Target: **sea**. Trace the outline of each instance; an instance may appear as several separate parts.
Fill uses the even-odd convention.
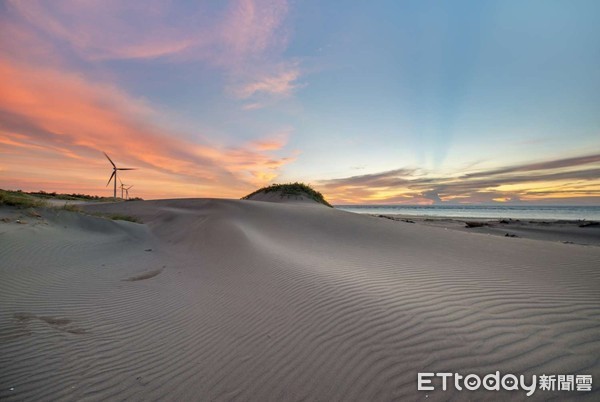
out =
[[[334,205],[337,209],[360,214],[393,215],[432,217],[502,219],[568,220],[600,221],[600,206],[553,206],[545,205],[541,206],[529,205],[430,205],[426,206],[420,205]]]

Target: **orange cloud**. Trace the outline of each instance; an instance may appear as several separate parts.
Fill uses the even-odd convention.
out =
[[[112,59],[145,59],[164,58],[171,62],[191,60],[206,62],[225,71],[225,76],[239,87],[251,88],[249,95],[283,93],[292,89],[294,78],[281,69],[277,71],[280,79],[264,80],[273,74],[273,66],[288,66],[277,55],[287,42],[283,22],[287,12],[287,2],[283,0],[240,0],[209,10],[201,3],[178,9],[167,2],[152,0],[139,3],[116,0],[89,1],[59,0],[51,2],[33,1],[7,1],[5,13],[0,18],[0,75],[4,78],[0,90],[0,154],[3,160],[0,187],[56,191],[105,191],[106,162],[99,150],[108,152],[117,163],[141,168],[126,175],[135,180],[137,194],[148,197],[185,196],[239,196],[276,178],[281,168],[294,160],[294,156],[280,154],[287,142],[288,133],[271,136],[234,147],[218,146],[209,142],[186,140],[181,134],[157,123],[159,112],[145,100],[133,96],[111,83],[104,70],[99,81],[77,72],[74,65]],[[80,57],[76,61],[66,59],[63,49],[68,49],[69,58]],[[256,104],[263,108],[265,102],[262,98]]]
[[[251,146],[260,151],[272,151],[280,149],[286,144],[291,131],[291,128],[286,130],[282,131],[269,138],[253,141],[250,144]]]
[[[569,200],[570,202],[589,203],[597,202],[600,198],[600,154],[588,154],[527,164],[517,165],[437,177],[415,169],[399,169],[382,172],[321,181],[317,183],[318,188],[334,203],[377,203],[381,204],[402,203],[410,204],[447,202],[454,203],[475,203],[504,201],[529,201],[536,202]]]
[[[3,175],[2,185],[11,188],[20,183],[26,184],[25,177],[39,177],[40,185],[51,183],[61,169],[68,166],[68,175],[73,181],[76,171],[86,171],[81,180],[104,182],[106,163],[99,151],[107,151],[116,161],[142,168],[146,175],[153,171],[161,177],[167,187],[175,188],[174,183],[194,182],[208,187],[216,193],[206,195],[231,194],[233,189],[238,195],[277,176],[278,169],[290,161],[289,157],[278,157],[271,153],[280,150],[286,144],[283,139],[268,139],[234,148],[225,148],[187,141],[152,122],[156,112],[144,101],[134,98],[111,85],[87,82],[81,75],[19,64],[5,58],[0,60],[0,73],[6,81],[0,88],[0,131],[3,139],[2,146],[15,165],[29,164],[25,175],[14,169]],[[91,167],[99,174],[89,180]],[[179,195],[172,191],[171,196]],[[82,158],[87,164],[82,165]]]
[[[142,2],[125,2],[118,0],[92,0],[83,2],[72,0],[58,0],[51,2],[33,0],[29,1],[8,1],[7,6],[8,11],[3,23],[2,31],[12,38],[32,33],[14,28],[19,25],[29,24],[45,36],[63,42],[83,59],[89,62],[120,59],[148,59],[163,58],[173,62],[193,60],[206,62],[224,71],[229,81],[228,92],[241,99],[247,99],[255,95],[281,97],[289,96],[298,86],[294,83],[301,75],[296,63],[288,63],[282,60],[281,53],[287,44],[288,38],[284,23],[288,10],[287,0],[234,0],[219,6],[200,3],[172,4],[159,0],[149,0]],[[53,56],[47,50],[50,46],[41,46],[30,38],[20,38],[19,51],[36,47],[44,63]],[[270,104],[263,99],[243,106],[244,110],[258,109]]]

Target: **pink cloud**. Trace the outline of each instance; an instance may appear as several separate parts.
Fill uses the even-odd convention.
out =
[[[278,150],[284,147],[287,142],[289,137],[292,130],[293,129],[289,128],[266,138],[254,141],[252,141],[249,145],[257,150],[262,151],[271,151]]]
[[[61,0],[50,2],[38,0],[24,1],[11,0],[8,4],[9,12],[5,21],[15,25],[20,21],[33,27],[45,37],[61,41],[67,44],[84,60],[91,61],[118,59],[151,59],[162,58],[171,62],[202,61],[222,70],[229,81],[226,91],[243,100],[259,95],[262,101],[243,106],[245,110],[258,109],[271,103],[264,100],[269,97],[277,99],[291,95],[298,86],[296,82],[301,74],[296,63],[286,62],[280,55],[287,45],[289,35],[284,24],[288,11],[287,0],[235,0],[225,3],[213,3],[210,7],[201,3],[186,5],[155,0],[140,2],[126,2],[114,0],[93,0],[89,1]],[[50,55],[46,54],[41,56],[45,62]]]
[[[236,90],[236,95],[244,100],[258,94],[264,94],[280,96],[289,96],[299,86],[294,82],[301,76],[297,67],[289,70],[278,73],[274,75],[266,76],[262,77],[257,80],[244,85]]]
[[[242,110],[246,110],[248,111],[260,109],[265,107],[266,105],[266,104],[259,102],[253,102],[251,103],[245,104],[242,106]]]
[[[98,190],[102,189],[105,162],[100,152],[104,150],[123,163],[142,168],[148,187],[153,186],[147,178],[153,176],[169,184],[166,188],[175,188],[177,183],[195,182],[213,190],[213,195],[241,193],[276,177],[280,168],[291,161],[290,157],[279,157],[273,154],[285,145],[285,138],[267,139],[233,148],[224,148],[206,143],[197,143],[184,140],[165,128],[151,123],[155,112],[151,106],[108,84],[90,83],[78,74],[18,64],[8,59],[0,59],[0,72],[6,83],[0,87],[0,113],[8,117],[0,121],[0,131],[4,140],[0,143],[11,162],[9,166],[28,164],[25,173],[9,169],[4,177],[15,183],[22,183],[25,178],[40,177],[40,183],[52,182],[58,171],[67,169],[70,180],[75,180],[76,171],[98,184]]]
[[[54,37],[65,41],[83,57],[90,60],[152,58],[170,56],[205,60],[221,66],[243,65],[249,59],[263,58],[264,54],[285,45],[287,39],[281,27],[288,9],[286,0],[237,0],[231,1],[219,9],[213,11],[206,4],[198,3],[186,5],[155,0],[148,0],[141,2],[131,2],[112,0],[93,0],[84,2],[73,0],[42,1],[38,0],[24,1],[11,0],[9,4],[15,16],[23,18],[38,29]]]
[[[288,10],[287,2],[282,0],[266,0],[262,1],[250,0],[241,0],[232,3],[221,29],[220,37],[228,50],[237,57],[246,58],[260,55],[271,48],[284,46],[287,39],[286,35],[281,29],[283,20]]]
[[[192,37],[184,31],[175,29],[169,26],[164,18],[164,2],[153,0],[141,2],[103,1],[88,1],[60,0],[51,2],[35,0],[25,2],[10,1],[10,5],[16,16],[22,17],[34,27],[55,38],[65,41],[83,57],[90,60],[107,59],[150,58],[179,53],[198,42],[200,35]],[[139,29],[143,25],[147,29]]]
[[[151,59],[161,57],[173,63],[192,59],[209,63],[224,70],[229,79],[242,87],[256,86],[249,95],[284,93],[294,85],[292,77],[279,70],[280,79],[266,80],[273,71],[272,66],[286,66],[277,53],[287,41],[281,33],[288,6],[284,0],[262,1],[239,0],[209,12],[198,5],[194,11],[176,16],[177,27],[170,23],[167,17],[172,11],[168,2],[153,0],[143,2],[58,0],[53,2],[34,1],[8,1],[6,13],[0,17],[0,74],[3,78],[0,94],[0,153],[3,160],[0,187],[55,191],[84,189],[96,193],[105,191],[106,162],[99,151],[107,151],[116,162],[141,168],[127,173],[135,178],[137,194],[148,197],[183,196],[239,196],[277,177],[281,168],[295,159],[293,155],[280,155],[289,138],[281,133],[234,147],[219,146],[206,141],[192,141],[157,122],[159,113],[148,101],[131,95],[109,81],[104,74],[100,80],[91,80],[90,75],[79,73],[73,66],[81,61],[92,62],[103,59]],[[75,62],[63,55],[59,42],[67,45],[82,59]],[[264,98],[255,103],[264,106]]]

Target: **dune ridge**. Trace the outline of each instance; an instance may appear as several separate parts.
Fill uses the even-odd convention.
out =
[[[459,399],[495,400],[495,392],[417,391],[417,372],[433,372],[543,374],[590,374],[600,379],[600,280],[598,248],[521,239],[506,239],[388,221],[308,204],[284,204],[231,200],[202,199],[149,201],[85,206],[88,211],[131,214],[146,223],[116,222],[64,211],[41,213],[48,225],[0,224],[0,306],[0,400],[89,400],[112,399],[157,400],[370,400]],[[533,397],[598,399],[597,385],[592,393],[551,393],[538,390]],[[528,399],[522,391],[509,394],[512,399]]]

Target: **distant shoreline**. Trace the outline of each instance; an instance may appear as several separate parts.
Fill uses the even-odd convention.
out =
[[[430,218],[461,219],[506,219],[523,220],[566,221],[572,222],[579,221],[600,221],[600,206],[576,206],[524,205],[520,206],[514,205],[499,206],[481,205],[433,205],[429,206],[403,205],[333,205],[337,209],[354,213],[376,215],[387,215]]]

